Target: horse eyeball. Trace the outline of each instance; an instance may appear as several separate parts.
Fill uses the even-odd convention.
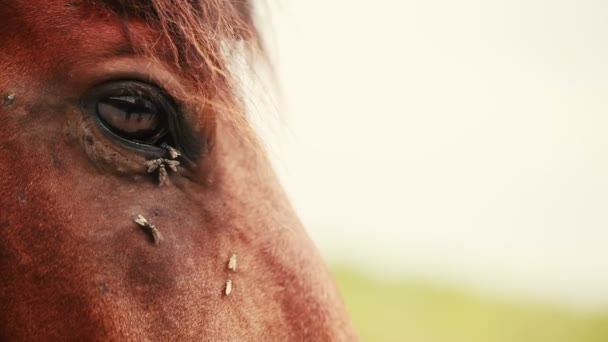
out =
[[[119,96],[117,97],[111,97],[99,100],[96,107],[97,113],[103,124],[114,133],[126,139],[146,142],[154,139],[159,136],[165,131],[161,124],[162,115],[155,104],[142,98],[131,96]]]

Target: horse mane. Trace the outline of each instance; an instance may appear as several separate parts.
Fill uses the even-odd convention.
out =
[[[248,125],[244,116],[245,106],[239,90],[238,78],[231,65],[235,58],[245,56],[249,67],[253,67],[252,57],[260,56],[267,61],[260,34],[255,24],[252,0],[94,0],[122,18],[128,32],[128,19],[135,18],[142,20],[146,25],[161,35],[163,53],[158,51],[158,41],[145,44],[138,52],[159,59],[161,54],[166,61],[167,56],[180,71],[201,86],[196,100],[210,107],[216,113],[228,113],[228,119],[234,122],[239,130],[244,130]]]

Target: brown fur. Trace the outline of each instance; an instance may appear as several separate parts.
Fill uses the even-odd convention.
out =
[[[245,44],[256,50],[259,45],[248,2],[223,0],[188,1],[172,0],[130,1],[0,0],[0,99],[14,94],[13,100],[0,103],[0,340],[50,340],[338,341],[356,340],[331,276],[288,203],[268,163],[250,132],[229,66],[229,56]],[[161,188],[141,168],[144,158],[105,139],[84,116],[79,101],[87,90],[104,81],[134,76],[155,82],[183,104],[184,114],[198,134],[212,141],[212,146],[196,164],[170,176],[171,185]],[[132,219],[140,213],[162,231],[163,241],[155,246]],[[225,268],[232,253],[238,253],[238,268],[235,273]],[[228,297],[224,292],[227,278],[232,280],[232,291]]]

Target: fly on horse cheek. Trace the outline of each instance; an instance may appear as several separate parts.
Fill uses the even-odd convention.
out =
[[[249,97],[239,85],[246,68],[233,68],[235,58],[256,67],[261,57],[267,59],[255,18],[253,2],[226,0],[0,0],[0,175],[0,340],[24,341],[69,340],[142,341],[357,341],[332,276],[291,206],[248,117],[244,99]]]
[[[14,94],[8,94],[4,97],[3,102],[3,106],[6,107],[10,107],[13,103],[15,101],[16,95]]]
[[[159,244],[162,239],[163,239],[162,236],[156,227],[156,226],[151,223],[141,215],[138,215],[134,220],[136,223],[146,229],[150,234],[154,243],[155,244]]]

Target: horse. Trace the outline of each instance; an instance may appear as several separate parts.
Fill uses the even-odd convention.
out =
[[[254,15],[254,5],[246,0],[0,0],[0,341],[80,340],[85,341],[352,341],[357,339],[340,295],[329,270],[293,210],[248,119],[239,80],[243,69],[234,68],[234,60],[243,60],[252,71],[267,55]]]

